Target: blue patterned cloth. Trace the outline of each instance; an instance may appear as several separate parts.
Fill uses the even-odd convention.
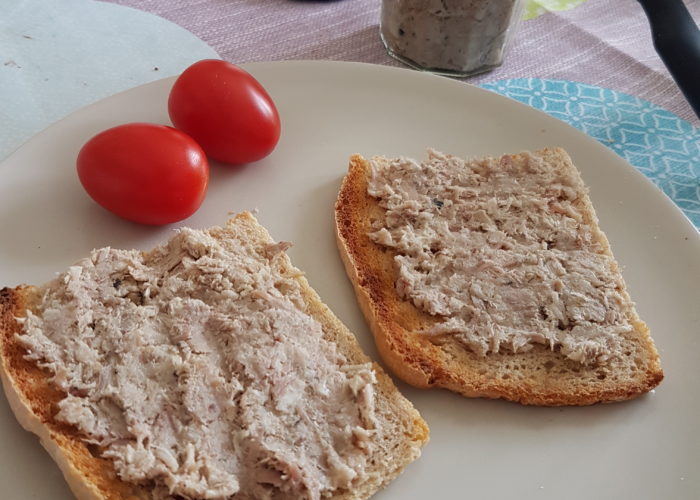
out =
[[[579,129],[616,152],[646,176],[677,204],[696,227],[700,230],[700,129],[668,111],[642,99],[626,94],[590,85],[568,81],[529,78],[503,80],[481,85],[482,87],[534,107]]]

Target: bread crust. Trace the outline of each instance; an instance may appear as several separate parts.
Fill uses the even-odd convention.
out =
[[[524,404],[545,406],[580,405],[627,400],[649,391],[659,384],[663,378],[658,355],[646,325],[632,308],[627,314],[635,330],[624,339],[629,349],[620,363],[613,362],[609,367],[584,366],[540,345],[527,352],[515,353],[494,353],[481,357],[465,348],[455,340],[447,339],[439,346],[417,333],[441,320],[419,310],[409,302],[402,300],[395,291],[397,271],[393,263],[394,250],[381,247],[370,240],[371,222],[382,214],[383,209],[367,192],[370,170],[369,161],[357,154],[350,158],[348,173],[343,180],[335,206],[336,238],[341,258],[355,290],[359,305],[373,333],[379,353],[390,370],[407,383],[420,388],[438,387],[448,389],[468,397],[502,398]],[[608,241],[598,226],[596,215],[581,180],[582,195],[580,201],[585,221],[593,227],[594,238],[600,242],[606,254],[612,256]],[[540,155],[560,169],[577,172],[566,152],[561,149],[545,149],[532,154]],[[632,377],[623,372],[632,362],[638,368]],[[512,155],[515,162],[523,155]]]
[[[138,500],[151,498],[152,486],[130,484],[119,479],[111,460],[100,458],[97,450],[85,444],[74,427],[52,420],[57,411],[56,404],[66,395],[49,385],[49,374],[25,358],[26,351],[15,338],[22,328],[21,321],[40,299],[38,289],[31,286],[0,289],[0,374],[7,399],[17,419],[26,430],[37,435],[42,445],[57,463],[74,495],[80,500]],[[383,455],[377,456],[367,471],[368,480],[349,491],[338,491],[332,498],[340,500],[357,500],[367,498],[396,478],[406,466],[420,455],[420,449],[428,440],[429,434],[427,425],[412,404],[401,395],[391,379],[375,362],[377,377],[377,416],[383,422],[389,419],[397,432],[378,444]],[[322,326],[324,338],[337,344],[339,350],[353,363],[366,363],[371,361],[361,349],[354,336],[335,316],[310,286],[299,270],[294,267],[286,254],[282,254],[280,260],[283,273],[294,278],[300,283],[308,314],[312,315]],[[252,240],[264,244],[274,242],[269,234],[249,212],[236,215],[225,227],[212,229],[214,236],[224,238],[229,231],[242,231]]]
[[[135,500],[148,498],[142,488],[124,482],[118,479],[111,461],[100,458],[92,453],[87,445],[81,441],[78,433],[72,427],[52,420],[56,412],[55,404],[64,397],[63,393],[48,384],[48,374],[23,357],[26,353],[15,337],[21,330],[21,325],[17,318],[25,318],[28,310],[32,310],[39,298],[37,288],[30,286],[21,286],[13,289],[3,288],[0,293],[0,375],[5,393],[11,408],[17,419],[24,429],[37,435],[42,445],[59,467],[73,493],[78,500],[119,499]]]

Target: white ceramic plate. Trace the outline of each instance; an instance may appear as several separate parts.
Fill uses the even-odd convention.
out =
[[[258,217],[276,239],[294,241],[290,256],[337,315],[355,332],[365,349],[376,358],[374,346],[338,257],[333,237],[332,206],[350,153],[423,156],[428,146],[462,156],[504,153],[555,145],[567,148],[588,184],[603,228],[607,233],[643,319],[647,320],[662,356],[666,379],[654,393],[630,402],[581,408],[534,408],[501,401],[471,400],[443,391],[420,391],[400,385],[431,426],[431,440],[420,459],[376,498],[384,500],[421,498],[622,499],[697,498],[700,484],[700,236],[669,200],[623,160],[587,136],[542,113],[489,92],[458,82],[408,70],[349,63],[313,62],[258,63],[248,67],[277,101],[283,124],[282,140],[273,154],[259,163],[240,168],[214,165],[208,196],[200,210],[183,224],[200,228],[223,223],[231,211],[259,209]],[[168,122],[165,103],[172,80],[166,79],[119,94],[75,113],[30,140],[0,166],[0,284],[42,283],[97,246],[148,248],[170,236],[173,227],[151,228],[125,222],[96,206],[81,189],[73,168],[80,145],[100,130],[129,121]],[[0,486],[2,499],[65,499],[71,496],[58,471],[34,437],[21,429],[0,397]]]

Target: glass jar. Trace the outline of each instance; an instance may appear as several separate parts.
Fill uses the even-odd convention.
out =
[[[467,76],[491,70],[502,63],[506,45],[522,15],[523,0],[382,0],[380,30],[383,43],[391,56],[415,68],[450,76]]]

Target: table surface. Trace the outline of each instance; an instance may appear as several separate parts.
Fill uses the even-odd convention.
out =
[[[491,72],[461,80],[473,84],[482,85],[555,115],[613,148],[664,191],[696,226],[700,227],[700,122],[684,98],[653,47],[648,22],[640,5],[634,0],[526,0],[526,17],[513,37],[503,65]],[[296,59],[315,59],[353,61],[395,66],[402,66],[387,54],[380,40],[378,26],[381,2],[377,0],[304,1],[277,0],[114,0],[120,4],[148,11],[182,26],[212,47],[222,58],[236,63]],[[580,82],[580,87],[566,86],[573,99],[591,89],[600,89],[601,100],[553,111],[561,96],[550,89],[552,82]],[[684,0],[696,22],[700,17],[700,0]],[[656,126],[661,122],[674,124],[666,130]],[[629,105],[633,100],[636,110],[630,110]],[[675,137],[682,136],[682,145]]]
[[[464,80],[475,84],[507,78],[534,77],[575,81],[613,89],[640,97],[663,107],[696,125],[700,124],[653,48],[648,23],[640,6],[635,0],[563,0],[533,0],[529,3],[554,7],[568,6],[568,10],[551,11],[522,23],[513,39],[504,64],[494,71]],[[279,0],[116,0],[117,3],[149,11],[172,21],[192,32],[216,50],[222,58],[236,63],[291,59],[323,59],[365,62],[401,66],[386,54],[378,33],[380,0],[301,1]],[[700,0],[685,0],[693,19],[700,20]]]
[[[0,101],[0,117],[5,125],[0,131],[0,160],[51,123],[86,105],[125,89],[167,76],[176,75],[194,61],[216,56],[235,63],[301,59],[356,61],[381,65],[402,66],[388,55],[379,38],[380,0],[104,0],[0,0],[4,14],[0,21],[0,95],[13,97]],[[691,109],[653,48],[648,21],[636,0],[526,0],[526,14],[510,44],[502,67],[461,81],[482,86],[542,110],[578,128],[614,150],[644,174],[678,205],[695,226],[700,228],[700,122]],[[684,0],[693,18],[700,19],[700,0]]]

